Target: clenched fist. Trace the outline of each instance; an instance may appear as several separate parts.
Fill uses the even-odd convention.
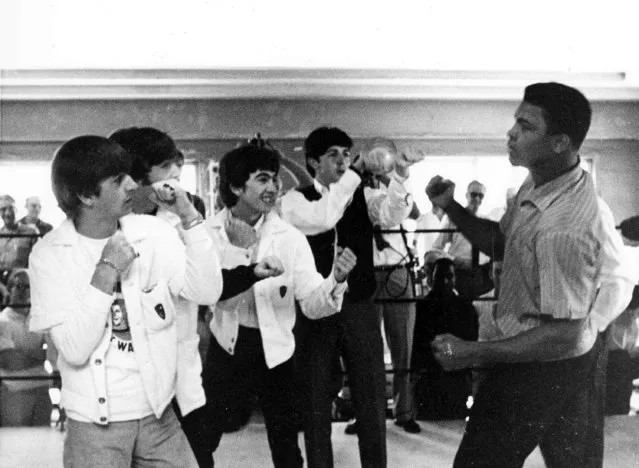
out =
[[[151,185],[153,190],[149,196],[152,201],[168,211],[175,213],[179,216],[183,223],[193,219],[198,216],[198,212],[189,200],[186,192],[181,186],[177,180],[173,179],[156,182]]]
[[[397,154],[395,168],[396,173],[402,177],[409,177],[409,167],[421,161],[426,157],[424,152],[413,147],[406,146],[400,149]]]
[[[273,256],[267,256],[262,259],[254,268],[254,273],[260,280],[265,278],[278,276],[284,273],[284,268],[282,263],[277,257]]]
[[[108,240],[102,252],[101,257],[108,264],[112,264],[118,271],[118,273],[122,273],[126,271],[137,256],[137,254],[120,229]]]
[[[348,248],[343,249],[338,249],[337,255],[333,267],[333,274],[336,280],[340,283],[346,280],[347,276],[356,264],[357,258],[355,254]]]
[[[443,179],[441,176],[437,175],[430,180],[425,190],[426,193],[432,204],[445,210],[454,200],[454,195],[455,183],[447,179]]]

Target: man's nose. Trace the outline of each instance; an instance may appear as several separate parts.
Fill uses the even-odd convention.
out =
[[[177,163],[173,163],[170,168],[169,173],[169,178],[174,179],[178,179],[180,175],[180,168]]]
[[[127,174],[126,179],[126,190],[130,192],[131,191],[135,190],[138,188],[138,184],[129,176]]]

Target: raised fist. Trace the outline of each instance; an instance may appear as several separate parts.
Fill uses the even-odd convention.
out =
[[[413,147],[406,146],[398,151],[395,168],[397,174],[403,177],[408,177],[409,173],[409,167],[416,163],[421,161],[426,157],[424,152]]]
[[[445,210],[454,200],[454,195],[455,183],[447,179],[443,179],[441,176],[437,175],[430,180],[425,190],[426,193],[432,204]]]
[[[351,270],[355,267],[357,259],[356,255],[348,248],[342,249],[338,247],[337,255],[333,267],[333,273],[336,280],[340,283],[346,280],[347,277]]]
[[[120,230],[117,230],[115,234],[108,240],[102,251],[101,258],[114,265],[119,273],[125,272],[129,267],[135,258],[138,256],[131,245]]]

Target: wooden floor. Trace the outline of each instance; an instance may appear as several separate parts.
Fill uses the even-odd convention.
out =
[[[408,434],[388,421],[388,464],[389,468],[440,467],[450,467],[463,431],[463,421],[421,422],[422,432],[416,435]],[[0,428],[0,468],[62,468],[62,447],[64,434],[54,429],[44,428]],[[272,467],[263,424],[255,419],[238,432],[225,435],[216,454],[216,468],[263,468]],[[604,466],[608,468],[634,468],[639,466],[639,417],[616,416],[606,419],[606,444]],[[356,437],[343,434],[345,423],[333,423],[333,443],[336,468],[358,468],[359,464]],[[538,450],[533,452],[525,464],[525,468],[545,467]]]

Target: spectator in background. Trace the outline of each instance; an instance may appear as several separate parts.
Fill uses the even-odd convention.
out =
[[[54,228],[52,225],[43,221],[39,218],[41,210],[41,204],[39,196],[31,196],[26,199],[25,206],[27,210],[27,215],[20,219],[18,223],[25,225],[30,226],[35,228],[42,237]]]
[[[44,365],[46,354],[44,347],[46,341],[44,333],[29,332],[30,294],[29,278],[26,269],[14,269],[8,279],[9,303],[0,314],[0,374],[4,377],[42,377],[47,375]],[[0,426],[39,426],[48,425],[50,421],[52,406],[48,391],[50,384],[49,380],[3,380],[0,386]]]
[[[432,246],[433,249],[445,250],[453,257],[456,268],[456,279],[457,289],[460,295],[474,298],[492,289],[493,285],[483,285],[483,280],[479,282],[475,279],[481,277],[482,269],[472,269],[476,266],[485,265],[487,269],[490,259],[485,254],[480,252],[477,261],[479,265],[473,265],[473,247],[470,241],[460,232],[442,232]],[[476,217],[486,192],[486,187],[481,183],[475,180],[467,186],[466,197],[467,203],[465,208],[467,212]],[[458,228],[447,216],[442,223],[442,229],[454,230]],[[488,277],[488,268],[484,275]]]
[[[394,370],[392,395],[395,424],[410,433],[418,433],[422,430],[415,420],[415,410],[412,385],[409,371],[415,321],[415,302],[376,302],[375,308],[382,319],[387,344],[390,351],[392,364]],[[408,232],[403,224],[392,227],[393,230],[401,230],[401,233],[381,233],[379,227],[375,225],[373,257],[377,284],[375,300],[411,299],[415,297],[414,281],[419,281],[414,276],[415,257],[410,249],[412,233]],[[419,211],[414,203],[408,218],[414,220],[419,217]]]
[[[14,198],[7,194],[0,196],[0,215],[5,225],[0,229],[0,234],[7,236],[5,237],[0,237],[0,280],[5,283],[12,268],[27,268],[29,256],[32,248],[37,240],[38,234],[35,228],[18,223],[16,217],[16,210]]]
[[[625,311],[610,324],[609,352],[606,379],[606,414],[628,414],[630,410],[630,401],[633,390],[633,380],[639,377],[639,215],[626,219],[620,223],[621,238],[623,242],[623,255],[631,269],[627,276],[631,281],[633,288],[632,298]],[[618,296],[624,295],[618,292]]]
[[[466,403],[472,388],[472,377],[470,368],[451,371],[444,370],[434,356],[431,345],[436,335],[449,333],[464,339],[474,341],[478,336],[478,318],[477,313],[470,299],[459,295],[455,289],[455,264],[450,258],[442,257],[435,261],[429,281],[432,287],[425,299],[417,303],[417,309],[411,365],[413,376],[418,418],[430,420],[445,419],[464,419],[467,415]]]

